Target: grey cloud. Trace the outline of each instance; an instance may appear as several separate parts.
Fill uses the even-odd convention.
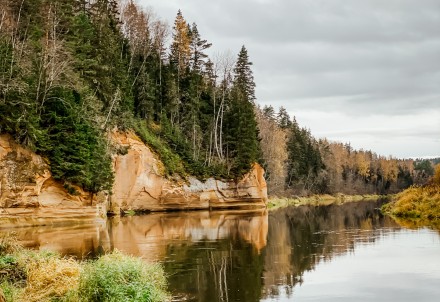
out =
[[[422,134],[418,131],[414,129],[395,129],[384,128],[380,129],[358,129],[354,131],[353,130],[337,131],[330,131],[323,133],[327,136],[342,136],[346,137],[353,136],[372,136],[377,138],[386,139],[390,137],[396,137],[410,139],[417,139],[422,138],[437,139],[439,134],[437,130],[433,129],[428,129]]]
[[[306,41],[327,41],[341,43],[407,41],[419,41],[432,38],[440,33],[439,25],[440,3],[434,0],[426,1],[403,0],[371,1],[322,0],[318,1],[303,0],[289,1],[236,1],[228,0],[215,3],[211,1],[193,1],[202,7],[203,14],[196,17],[203,22],[209,24],[210,30],[216,32],[216,36],[227,35],[239,36],[246,40],[252,39],[260,42],[263,37],[266,41],[283,43],[287,40]]]

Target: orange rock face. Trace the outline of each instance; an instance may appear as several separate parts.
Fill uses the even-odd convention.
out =
[[[42,157],[37,155],[33,152],[22,147],[14,142],[11,136],[7,135],[0,135],[0,208],[37,208],[41,207],[58,208],[81,208],[90,203],[90,195],[79,188],[76,188],[79,194],[74,196],[69,194],[61,184],[53,179],[49,170],[49,167]]]
[[[256,163],[252,169],[239,183],[222,181],[211,178],[203,182],[193,177],[189,177],[188,182],[170,180],[163,176],[163,165],[158,157],[133,133],[126,133],[112,132],[112,140],[120,146],[129,149],[126,155],[117,155],[114,162],[115,174],[115,183],[109,208],[115,212],[122,210],[145,210],[150,211],[194,209],[265,207],[267,200],[267,188],[263,168]]]
[[[129,132],[124,133],[113,131],[111,137],[115,144],[127,149],[127,153],[123,155],[115,155],[114,162],[115,182],[111,194],[99,194],[93,196],[77,187],[78,195],[72,195],[67,192],[63,185],[52,178],[48,165],[43,158],[15,143],[9,135],[0,135],[0,208],[41,208],[84,209],[100,205],[96,211],[101,212],[103,208],[118,213],[122,210],[133,210],[156,211],[193,209],[234,208],[258,208],[265,207],[267,200],[267,190],[263,168],[256,163],[250,172],[238,183],[218,180],[211,178],[203,182],[190,176],[187,181],[170,180],[163,175],[164,167],[158,156],[134,134]]]

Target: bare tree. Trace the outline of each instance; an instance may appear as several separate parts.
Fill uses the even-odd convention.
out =
[[[232,78],[231,74],[235,63],[234,57],[230,51],[219,54],[217,53],[214,57],[214,71],[215,77],[220,79],[220,83],[218,85],[220,92],[220,104],[217,105],[217,98],[215,93],[214,96],[214,122],[213,126],[214,140],[214,148],[216,152],[217,156],[221,162],[224,161],[223,142],[223,121],[225,110],[225,104],[228,91],[232,82]]]

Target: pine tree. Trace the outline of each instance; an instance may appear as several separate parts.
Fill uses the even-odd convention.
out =
[[[185,75],[188,67],[191,55],[191,47],[190,49],[191,41],[190,30],[189,26],[183,16],[181,11],[179,10],[176,17],[174,24],[173,31],[173,39],[171,47],[171,58],[170,60],[176,67],[179,79]]]
[[[238,88],[239,93],[241,93],[244,99],[249,102],[254,103],[255,99],[255,86],[252,69],[251,71],[252,62],[249,61],[247,50],[244,45],[243,45],[239,53],[237,61],[234,70],[234,87]]]
[[[264,116],[270,120],[273,121],[275,121],[275,111],[272,105],[266,106],[268,105],[265,105],[262,111]]]
[[[290,117],[286,109],[282,106],[281,106],[278,113],[277,118],[278,124],[281,129],[287,129],[291,127],[292,125],[292,121],[291,123]]]
[[[318,144],[311,134],[310,131],[302,127],[301,129],[294,118],[289,129],[289,138],[287,144],[288,157],[287,166],[287,171],[286,188],[300,188],[303,190],[309,191],[313,190],[319,173],[323,167],[321,155]]]
[[[203,52],[212,46],[212,44],[207,42],[207,40],[203,40],[200,36],[196,23],[193,23],[191,27],[190,38],[191,36],[191,42],[190,46],[191,56],[190,60],[192,72],[193,71],[197,73],[202,73],[202,67],[206,64],[205,60],[209,57]]]
[[[254,93],[255,85],[251,68],[252,63],[249,61],[246,48],[243,46],[239,54],[234,70],[234,78],[232,90],[232,98],[228,112],[227,121],[227,140],[228,156],[231,163],[231,172],[233,177],[237,179],[251,168],[252,164],[257,161],[260,153],[259,148],[258,131],[254,111],[255,91]]]

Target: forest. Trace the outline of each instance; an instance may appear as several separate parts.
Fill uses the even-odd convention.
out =
[[[122,5],[116,0],[81,1],[77,0],[37,0],[30,1],[1,0],[0,71],[0,132],[10,133],[19,142],[47,158],[55,178],[64,181],[67,187],[74,183],[91,192],[111,189],[112,179],[111,154],[124,151],[111,144],[106,133],[116,128],[122,130],[132,129],[159,154],[165,166],[167,175],[194,175],[200,178],[211,176],[236,179],[248,171],[259,156],[258,133],[254,113],[255,85],[247,50],[243,45],[236,58],[220,57],[214,63],[204,52],[212,45],[202,38],[195,23],[189,24],[179,10],[171,30],[151,12],[143,9],[131,0]],[[168,48],[168,37],[171,41]]]
[[[397,192],[413,184],[422,184],[433,172],[433,162],[426,160],[402,160],[380,156],[370,151],[354,150],[350,145],[314,138],[308,129],[300,127],[284,108],[259,107],[256,100],[252,63],[244,45],[235,57],[225,53],[209,57],[207,52],[213,45],[201,35],[196,23],[188,22],[180,10],[171,26],[134,1],[98,0],[0,0],[0,133],[9,133],[20,143],[42,155],[49,162],[54,178],[63,182],[66,189],[78,185],[92,193],[111,189],[113,181],[112,155],[127,152],[111,143],[108,133],[115,129],[133,131],[161,157],[168,177],[193,175],[201,179],[213,177],[238,181],[257,161],[265,167],[270,194],[285,195],[323,193],[365,194]]]
[[[286,110],[282,106],[277,113],[272,106],[256,107],[256,116],[259,129],[261,150],[270,195],[283,196],[318,194],[389,194],[399,192],[413,185],[425,185],[434,174],[434,166],[440,162],[440,158],[426,159],[400,159],[382,156],[368,150],[354,150],[349,143],[334,142],[326,139],[316,139],[307,128],[300,127],[294,117],[290,118]]]

